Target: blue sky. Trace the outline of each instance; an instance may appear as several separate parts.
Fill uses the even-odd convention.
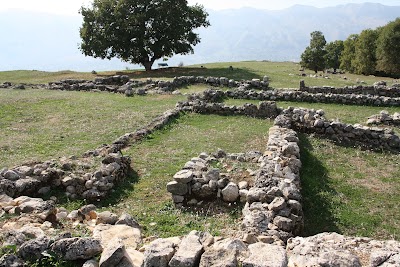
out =
[[[349,3],[354,3],[373,2],[388,5],[395,5],[400,6],[400,0],[385,0],[379,1],[369,0],[363,0],[349,1],[343,0],[335,1],[317,0],[319,1],[311,0],[306,1],[292,0],[279,1],[265,0],[188,0],[189,4],[199,3],[209,9],[219,9],[238,8],[246,6],[256,8],[273,10],[286,8],[297,4],[308,5],[318,7],[336,6],[337,5]],[[22,9],[38,11],[43,11],[47,13],[52,13],[70,15],[78,15],[79,6],[90,4],[91,0],[34,0],[36,1],[28,0],[2,0],[0,7],[0,11],[17,8]]]

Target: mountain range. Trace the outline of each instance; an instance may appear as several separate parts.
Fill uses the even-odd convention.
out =
[[[375,3],[366,3],[362,4],[348,4],[325,8],[317,8],[309,6],[298,5],[282,10],[274,11],[250,8],[219,10],[208,10],[211,27],[197,30],[201,38],[201,43],[196,46],[194,54],[185,56],[177,55],[167,61],[170,66],[177,65],[181,62],[185,65],[224,61],[264,60],[281,61],[298,61],[302,52],[309,43],[311,32],[317,30],[322,31],[327,41],[340,40],[346,39],[350,34],[359,33],[364,29],[382,26],[397,18],[400,13],[400,6],[387,6]],[[110,70],[140,67],[122,62],[116,59],[110,61],[85,57],[79,50],[79,29],[83,19],[79,16],[56,15],[18,10],[9,10],[0,13],[0,70],[28,69],[47,70],[51,71],[68,69],[80,71],[103,70]]]

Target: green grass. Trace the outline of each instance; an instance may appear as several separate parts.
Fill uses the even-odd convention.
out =
[[[178,100],[185,99],[181,96],[151,96],[127,98],[123,95],[106,93],[93,93],[43,90],[0,90],[0,136],[0,167],[9,167],[21,164],[27,161],[42,161],[64,156],[81,155],[88,150],[96,148],[105,143],[110,143],[118,137],[128,132],[132,132],[149,122],[155,117],[167,110],[173,108]]]
[[[304,235],[312,235],[326,231],[332,231],[352,236],[366,236],[378,239],[393,239],[400,240],[400,212],[398,205],[400,198],[400,186],[399,182],[400,172],[400,155],[378,153],[351,148],[339,147],[326,140],[301,135],[301,157],[303,165],[301,172],[303,203],[305,219],[305,230]]]

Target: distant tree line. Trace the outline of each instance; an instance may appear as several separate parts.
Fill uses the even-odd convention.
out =
[[[396,77],[400,77],[400,17],[395,20],[374,30],[370,29],[363,30],[360,34],[352,34],[344,41],[338,40],[328,43],[326,41],[323,33],[319,31],[315,31],[311,33],[311,37],[310,44],[301,55],[301,66],[312,70],[316,72],[328,69],[334,69],[335,73],[338,68],[353,73],[367,75],[377,74],[387,76]]]

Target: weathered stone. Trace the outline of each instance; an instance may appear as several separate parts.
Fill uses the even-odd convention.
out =
[[[178,172],[173,177],[176,182],[186,184],[193,180],[193,172],[190,170],[182,170]]]
[[[280,229],[284,231],[290,232],[293,228],[293,221],[291,219],[284,217],[280,216],[276,216],[273,221],[273,224],[277,226]]]
[[[174,195],[184,195],[188,192],[188,188],[187,184],[177,183],[179,182],[174,181],[167,183],[167,191]]]
[[[126,247],[132,247],[136,249],[138,244],[142,242],[141,235],[141,231],[137,228],[122,224],[116,225],[103,224],[99,224],[94,228],[93,233],[93,237],[100,240],[102,245],[106,246],[107,242],[113,238],[120,238],[123,242]]]
[[[115,214],[110,212],[111,211],[106,211],[98,213],[97,214],[97,219],[96,224],[111,224],[111,225],[115,224],[118,220],[118,215]]]
[[[221,191],[223,200],[229,202],[234,202],[238,199],[239,195],[239,190],[238,186],[234,183],[231,182]]]
[[[125,213],[120,216],[115,224],[118,225],[120,224],[129,226],[131,227],[140,229],[141,228],[139,224],[130,214]]]
[[[216,243],[204,252],[201,258],[199,266],[202,267],[207,267],[211,266],[216,267],[234,267],[238,266],[238,258],[241,259],[247,257],[247,248],[245,244],[241,241],[236,239],[226,239]]]
[[[13,254],[4,254],[0,259],[0,267],[24,267],[26,266],[22,260],[15,255]]]
[[[276,197],[268,206],[268,208],[269,210],[278,211],[285,208],[286,206],[286,202],[284,198],[282,197]]]
[[[286,267],[288,263],[286,252],[284,248],[280,246],[262,243],[251,244],[248,248],[250,253],[249,257],[243,261],[242,266],[245,267],[262,267],[266,266],[271,267]]]
[[[198,265],[200,261],[200,257],[203,252],[203,246],[200,242],[200,238],[199,235],[201,234],[196,231],[192,231],[191,233],[182,239],[182,240],[177,251],[169,263],[169,267],[194,267]]]
[[[94,238],[65,238],[54,242],[51,246],[51,250],[61,256],[66,260],[90,259],[98,255],[102,252],[102,247],[99,240]]]
[[[146,248],[146,250],[144,254],[144,259],[142,267],[154,267],[156,266],[161,267],[167,267],[175,252],[175,243],[169,240],[163,239],[158,239],[154,241]]]
[[[238,184],[238,186],[240,190],[243,189],[247,189],[248,187],[248,182],[246,181],[240,181]]]
[[[87,261],[81,266],[84,267],[99,267],[99,262],[95,260],[92,259]]]
[[[4,173],[4,178],[12,181],[15,181],[21,178],[21,176],[16,172],[12,170],[9,170]]]
[[[18,255],[23,259],[38,259],[42,257],[42,252],[43,252],[49,248],[51,241],[48,237],[44,236],[38,238],[30,240],[22,244],[18,251]]]
[[[101,256],[99,264],[100,267],[113,267],[118,265],[122,260],[125,257],[126,253],[125,247],[121,239],[117,238],[113,238],[115,239],[110,240],[104,248],[102,253]]]

